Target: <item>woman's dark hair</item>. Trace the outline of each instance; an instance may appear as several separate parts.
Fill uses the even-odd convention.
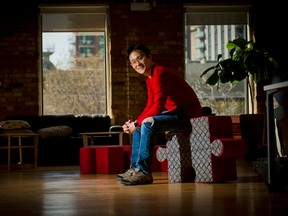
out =
[[[129,60],[129,56],[131,53],[132,52],[136,50],[142,51],[146,56],[147,58],[150,54],[150,51],[148,47],[142,44],[133,44],[135,45],[131,45],[127,50],[127,57],[126,55],[128,62]]]

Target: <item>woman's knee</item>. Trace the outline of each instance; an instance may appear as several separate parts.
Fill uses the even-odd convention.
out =
[[[148,117],[146,118],[141,122],[145,123],[148,122],[152,123],[153,126],[154,120],[152,117]]]

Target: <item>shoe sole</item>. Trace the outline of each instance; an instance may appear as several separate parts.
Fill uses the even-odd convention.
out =
[[[137,182],[133,182],[126,180],[123,178],[119,180],[121,181],[120,182],[124,185],[129,186],[139,185],[152,184],[153,183],[153,179],[152,181],[149,181],[141,183]]]
[[[125,177],[119,176],[117,176],[117,180],[120,181]]]

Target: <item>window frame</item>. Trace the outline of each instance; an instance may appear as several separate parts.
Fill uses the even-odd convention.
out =
[[[185,39],[185,47],[184,51],[185,61],[185,77],[187,76],[188,66],[190,60],[190,53],[185,49],[187,49],[186,45],[191,48],[191,39],[189,42],[189,37],[186,37],[186,27],[188,26],[199,25],[203,26],[204,25],[234,25],[241,24],[245,23],[246,29],[247,39],[250,40],[252,33],[250,23],[251,23],[250,18],[250,12],[251,6],[250,4],[230,5],[214,5],[184,4],[184,27],[185,31],[184,35]],[[250,113],[251,109],[250,99],[249,98],[250,96],[248,86],[244,83],[245,107],[245,113]],[[206,52],[210,57],[212,51],[215,55],[216,50],[211,48],[207,50],[211,53]],[[187,19],[187,16],[193,16],[190,20]],[[222,19],[228,19],[228,22],[223,22]],[[210,66],[206,65],[208,66],[203,69],[206,69]],[[228,38],[230,32],[228,30]],[[231,115],[228,112],[227,115]],[[190,23],[192,19],[192,24]],[[217,50],[217,55],[219,54]],[[204,60],[204,65],[206,62]],[[196,56],[195,54],[192,55]],[[220,31],[219,34],[220,37]]]
[[[95,14],[99,13],[100,14],[104,14],[105,18],[105,24],[104,28],[105,36],[105,83],[106,90],[105,88],[106,96],[106,114],[111,116],[112,111],[111,108],[111,66],[111,62],[109,53],[110,51],[110,45],[109,34],[110,36],[109,28],[110,24],[109,13],[109,8],[107,4],[88,5],[83,5],[39,5],[40,13],[38,22],[39,26],[39,71],[39,87],[38,85],[39,93],[39,113],[43,115],[43,68],[42,57],[43,59],[42,52],[43,48],[42,41],[42,34],[43,30],[42,23],[42,18],[43,14],[65,14],[69,13],[80,14],[88,14],[92,13]]]

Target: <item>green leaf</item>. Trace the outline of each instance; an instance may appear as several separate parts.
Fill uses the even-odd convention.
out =
[[[266,81],[271,79],[273,73],[278,67],[278,63],[271,57],[269,52],[263,48],[257,46],[257,44],[252,41],[248,41],[242,38],[238,38],[229,42],[225,45],[229,52],[230,58],[223,59],[221,54],[218,55],[218,63],[212,67],[209,68],[202,73],[201,77],[206,74],[211,70],[214,70],[214,73],[208,78],[207,83],[211,85],[222,82],[222,83],[240,81],[250,76],[251,75],[255,83],[262,81]]]
[[[219,73],[220,80],[222,83],[226,83],[234,80],[233,77],[233,76],[230,70],[222,70],[220,74]]]
[[[200,76],[200,78],[201,78],[211,70],[216,68],[216,66],[211,66],[213,67],[210,67],[203,72]]]
[[[213,85],[217,84],[219,82],[219,78],[218,71],[217,68],[210,77],[206,80],[206,84]]]

